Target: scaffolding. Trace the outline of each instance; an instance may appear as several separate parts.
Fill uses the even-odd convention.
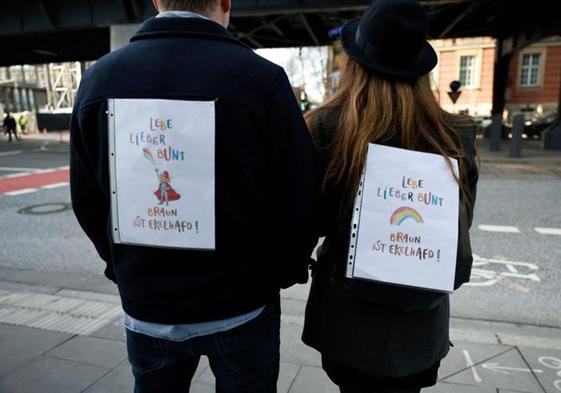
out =
[[[13,66],[0,69],[0,86],[9,87],[11,90],[8,97],[0,97],[0,101],[9,101],[4,103],[10,106],[19,106],[14,101],[18,101],[18,94],[13,95],[13,90],[25,88],[30,89],[43,89],[46,93],[46,99],[38,110],[59,111],[63,111],[73,107],[76,95],[81,79],[83,69],[92,63],[68,62],[70,63],[58,63],[38,65]]]
[[[45,65],[46,72],[46,85],[48,97],[49,108],[56,111],[61,109],[73,107],[76,95],[82,76],[82,66],[80,62],[74,62],[70,63],[62,63]]]

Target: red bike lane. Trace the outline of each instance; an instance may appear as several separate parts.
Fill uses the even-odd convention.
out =
[[[49,170],[32,173],[13,176],[8,176],[0,179],[0,195],[4,194],[5,195],[16,194],[19,192],[28,191],[30,192],[35,191],[41,188],[48,188],[51,186],[65,185],[69,183],[69,172],[68,168],[59,168],[57,169]]]

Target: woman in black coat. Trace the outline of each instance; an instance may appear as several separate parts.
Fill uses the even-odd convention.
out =
[[[478,170],[475,160],[475,130],[467,120],[444,112],[440,108],[431,89],[429,73],[437,63],[436,54],[426,39],[427,16],[415,0],[376,0],[359,20],[353,21],[344,26],[342,34],[343,44],[348,56],[338,90],[326,104],[308,115],[308,122],[321,158],[324,186],[322,235],[326,237],[318,252],[318,262],[313,271],[312,286],[307,306],[303,339],[305,343],[321,352],[324,370],[344,393],[399,392],[419,392],[421,388],[435,385],[440,362],[449,352],[449,298],[447,294],[372,282],[361,282],[344,278],[349,247],[352,206],[363,167],[369,142],[412,150],[435,153],[458,160],[459,168],[460,207],[458,225],[458,244],[455,283],[455,289],[469,280],[472,258],[469,235],[475,201]]]

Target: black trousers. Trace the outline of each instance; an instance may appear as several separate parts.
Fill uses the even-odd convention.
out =
[[[176,342],[154,338],[127,330],[127,349],[135,380],[134,393],[182,393],[189,392],[190,386],[201,356],[207,356],[212,370],[216,378],[216,392],[221,393],[276,393],[276,386],[279,372],[280,350],[280,304],[275,304],[266,307],[257,318],[232,330],[201,337],[197,337],[181,342]]]
[[[5,132],[7,132],[9,137],[9,141],[12,141],[12,134],[13,132],[15,139],[16,137],[16,141],[18,139],[17,132],[17,130],[13,129],[14,130],[10,129],[6,129],[8,130]]]

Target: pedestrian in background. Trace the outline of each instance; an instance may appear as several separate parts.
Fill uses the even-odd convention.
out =
[[[425,12],[415,0],[377,0],[371,4],[361,19],[349,22],[342,30],[343,45],[348,56],[339,88],[331,99],[322,107],[311,112],[307,117],[319,154],[324,186],[322,234],[326,239],[318,251],[318,263],[314,270],[311,290],[306,310],[303,341],[321,352],[323,368],[343,393],[402,392],[412,393],[436,383],[439,364],[449,351],[449,295],[370,281],[365,293],[353,292],[345,275],[349,244],[353,202],[365,162],[368,144],[373,143],[438,154],[458,160],[460,169],[459,183],[460,189],[459,235],[455,289],[469,280],[472,261],[469,232],[472,221],[478,171],[475,161],[474,132],[466,120],[441,111],[432,91],[429,73],[437,64],[436,54],[426,39],[428,21]]]
[[[28,120],[26,112],[19,117],[18,121],[22,134],[25,135],[27,134],[27,130]]]
[[[105,275],[118,285],[124,311],[128,353],[135,378],[135,393],[187,392],[202,355],[207,356],[216,379],[217,392],[275,393],[279,369],[280,289],[308,281],[309,257],[317,241],[316,213],[319,197],[319,179],[314,145],[284,70],[259,56],[229,33],[230,0],[153,0],[159,15],[146,21],[125,47],[102,58],[84,74],[76,100],[71,124],[71,188],[73,208],[80,224],[107,265]],[[128,98],[215,101],[215,229],[215,250],[209,251],[116,244],[112,235],[108,135],[108,98]]]
[[[12,142],[12,133],[13,133],[16,140],[19,140],[17,133],[17,125],[16,121],[9,111],[8,111],[3,121],[3,126],[9,137],[9,142]]]

